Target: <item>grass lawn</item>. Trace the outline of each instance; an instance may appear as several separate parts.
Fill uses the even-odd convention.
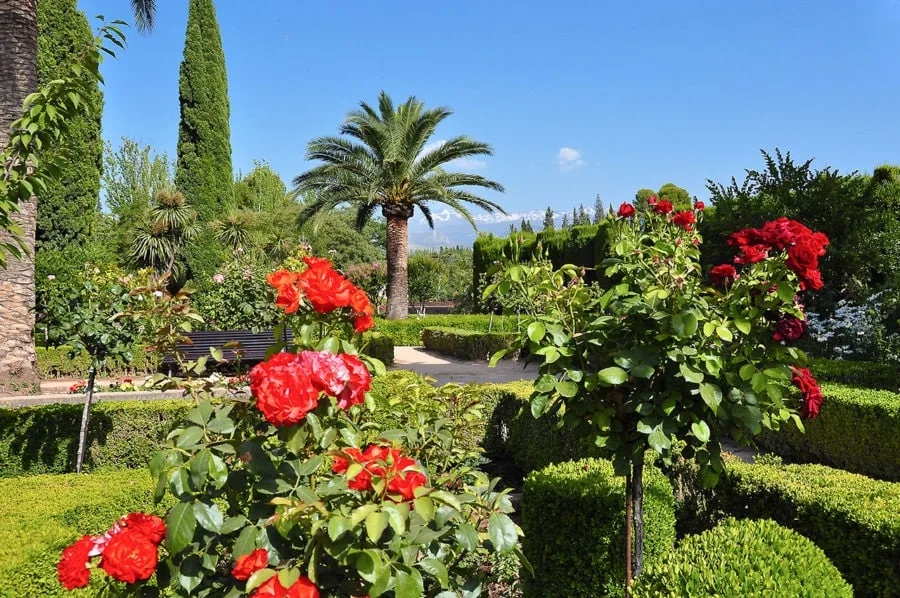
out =
[[[94,596],[90,587],[76,592],[65,592],[56,580],[56,564],[63,548],[86,533],[94,534],[107,530],[119,516],[131,511],[154,511],[150,475],[144,467],[136,470],[111,470],[82,475],[45,475],[0,479],[0,597],[7,598],[27,596]]]

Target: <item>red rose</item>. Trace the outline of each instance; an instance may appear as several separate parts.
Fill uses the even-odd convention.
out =
[[[776,341],[795,342],[805,333],[807,325],[805,321],[798,318],[792,315],[786,315],[776,322],[773,333],[773,339]]]
[[[734,260],[735,263],[741,265],[747,265],[760,262],[767,259],[769,247],[765,245],[745,245],[741,247],[742,255],[737,256]]]
[[[313,256],[308,256],[303,258],[304,263],[306,264],[308,268],[318,267],[333,268],[333,263],[327,259]]]
[[[118,521],[118,525],[124,530],[130,530],[144,535],[154,544],[160,544],[166,535],[166,527],[164,521],[159,517],[139,512],[127,514]]]
[[[357,288],[351,293],[350,306],[355,314],[366,315],[371,315],[374,313],[374,309],[366,292],[361,289]]]
[[[633,206],[628,203],[622,203],[618,210],[618,218],[629,218],[635,215],[635,210]]]
[[[348,487],[357,490],[364,491],[372,489],[371,480],[371,473],[364,468],[364,469],[355,476],[352,480],[348,480]],[[344,473],[349,469],[350,461],[346,457],[334,456],[332,467],[334,473]],[[361,450],[357,448],[347,448],[342,451],[356,462],[361,464],[364,462]]]
[[[357,315],[354,319],[354,331],[357,333],[361,333],[371,329],[375,326],[374,318],[370,315]]]
[[[674,208],[672,203],[667,200],[662,200],[655,204],[651,204],[655,212],[659,214],[668,214],[672,212]]]
[[[319,399],[319,392],[310,379],[296,355],[289,353],[279,353],[272,356],[268,361],[259,364],[250,371],[250,391],[256,399],[256,405],[267,421],[276,426],[284,426],[296,424],[304,419],[307,413],[316,407]]]
[[[752,229],[745,229],[731,234],[727,241],[728,245],[734,247],[742,247],[746,245],[756,245],[761,243],[761,239],[759,231],[751,228]]]
[[[276,574],[257,588],[250,598],[319,598],[319,593],[316,587],[308,578],[304,577],[299,578],[290,588],[285,588],[280,582]]]
[[[648,205],[653,206],[655,206],[658,202],[658,198],[654,195],[655,196],[650,196],[648,199]]]
[[[322,314],[331,312],[342,307],[348,307],[351,302],[351,297],[355,288],[349,280],[331,268],[330,262],[316,258],[303,258],[310,267],[301,274],[299,280],[299,286],[304,292],[306,297],[317,312]]]
[[[238,557],[232,570],[232,576],[239,581],[246,581],[255,572],[264,568],[268,565],[268,552],[264,549],[256,549],[250,553]]]
[[[340,357],[350,374],[345,387],[338,396],[338,407],[346,410],[352,405],[365,403],[365,394],[371,389],[371,375],[365,365],[358,357],[348,354],[341,354]]]
[[[158,547],[141,533],[133,530],[126,530],[114,535],[106,546],[101,557],[100,566],[108,575],[117,580],[131,584],[149,579],[155,571],[158,561]]]
[[[695,222],[695,215],[693,211],[684,211],[675,214],[672,219],[672,222],[687,231],[691,231],[692,227]]]
[[[300,274],[283,269],[278,271],[268,274],[266,279],[268,284],[277,290],[276,302],[276,306],[282,309],[288,314],[296,312],[299,308],[300,296],[297,286]]]
[[[57,569],[59,581],[65,589],[70,590],[88,586],[90,570],[87,566],[90,558],[89,554],[94,545],[91,536],[86,535],[63,550]]]
[[[722,264],[712,268],[709,273],[711,279],[714,284],[723,286],[737,279],[737,273],[735,268],[729,264]]]
[[[390,480],[387,491],[400,494],[406,502],[415,499],[414,493],[415,489],[419,487],[424,486],[427,480],[425,475],[419,470],[416,461],[408,457],[400,457],[394,464],[392,471],[399,472]]]
[[[803,416],[812,419],[818,416],[824,398],[818,383],[812,375],[809,369],[805,368],[792,367],[792,383],[800,389],[803,399],[802,412]]]
[[[696,201],[695,204],[695,208],[697,211],[701,211],[705,209],[705,203],[702,201]]]

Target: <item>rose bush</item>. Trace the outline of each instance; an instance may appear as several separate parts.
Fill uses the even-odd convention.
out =
[[[514,349],[523,347],[541,364],[530,406],[535,418],[549,412],[560,416],[566,425],[591,440],[611,457],[618,472],[630,479],[637,540],[634,560],[635,574],[641,570],[641,509],[643,457],[646,450],[658,452],[665,461],[680,457],[697,460],[703,485],[716,485],[724,465],[715,431],[746,445],[765,428],[776,430],[790,421],[802,429],[800,415],[816,417],[822,402],[821,390],[805,366],[806,355],[793,344],[805,331],[805,318],[798,294],[823,287],[818,265],[829,239],[786,217],[732,234],[730,242],[739,252],[732,264],[717,265],[708,274],[714,286],[706,284],[700,265],[700,237],[694,225],[702,218],[702,205],[674,214],[671,202],[649,198],[649,210],[638,219],[626,203],[608,215],[611,257],[604,262],[605,276],[612,281],[609,289],[592,289],[584,282],[584,270],[568,264],[555,271],[547,261],[512,265],[484,293],[517,298],[516,305],[541,305],[526,312],[530,320]],[[797,402],[792,385],[801,391]]]
[[[295,329],[293,345],[274,344],[272,356],[249,372],[251,398],[211,396],[212,381],[201,379],[181,381],[197,401],[184,424],[173,430],[166,447],[151,460],[157,500],[170,493],[176,501],[165,517],[165,539],[157,566],[143,538],[161,537],[159,526],[122,540],[113,532],[100,559],[102,592],[129,594],[140,592],[155,567],[157,586],[177,596],[252,597],[377,596],[479,596],[482,576],[476,564],[488,553],[518,553],[519,530],[507,514],[513,510],[506,491],[496,491],[496,482],[469,468],[437,468],[426,462],[430,454],[415,431],[381,430],[366,415],[374,403],[368,394],[372,373],[383,372],[383,364],[358,354],[356,343],[372,315],[368,299],[325,260],[306,258],[304,271],[278,271],[269,277],[286,324]],[[66,550],[60,563],[60,580],[66,588],[85,585],[85,543],[81,539]],[[202,363],[183,368],[186,373],[202,371]],[[121,527],[138,529],[136,515]],[[160,346],[178,340],[170,331]]]

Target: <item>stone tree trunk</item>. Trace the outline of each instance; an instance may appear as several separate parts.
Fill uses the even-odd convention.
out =
[[[408,317],[409,300],[408,295],[408,220],[413,216],[413,206],[405,204],[383,205],[382,212],[386,219],[387,231],[386,241],[387,265],[387,319],[404,319]]]
[[[28,392],[39,380],[37,372],[33,336],[35,295],[34,254],[37,199],[33,197],[21,205],[17,219],[24,230],[23,238],[29,253],[19,258],[10,255],[6,269],[0,269],[0,394]],[[9,139],[12,123],[20,116],[24,98],[37,89],[37,11],[36,0],[0,0],[0,147],[5,147]]]

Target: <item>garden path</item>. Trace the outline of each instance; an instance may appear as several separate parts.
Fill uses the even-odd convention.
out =
[[[395,363],[389,368],[395,370],[400,369],[413,371],[422,375],[434,378],[437,384],[455,383],[464,384],[473,382],[490,383],[499,383],[536,378],[538,368],[536,363],[525,365],[523,361],[502,360],[494,367],[489,367],[487,362],[462,360],[432,352],[421,347],[401,346],[395,348]]]

